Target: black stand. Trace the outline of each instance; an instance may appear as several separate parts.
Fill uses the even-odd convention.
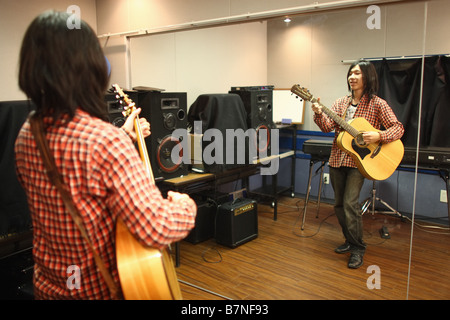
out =
[[[371,197],[369,197],[363,202],[361,212],[362,215],[368,211],[371,206],[372,216],[375,212],[375,205],[376,201],[378,201],[391,210],[389,211],[377,211],[378,213],[393,214],[402,218],[405,218],[401,213],[394,209],[388,204],[384,201],[376,196],[375,180],[373,181],[373,185],[371,193]],[[447,207],[449,224],[450,226],[450,196],[449,191],[450,187],[450,183],[449,179],[450,173],[448,169],[440,169],[432,168],[434,169],[425,168],[429,170],[434,170],[438,171],[440,176],[444,181],[446,186],[447,196]]]
[[[387,203],[380,198],[376,196],[376,191],[375,182],[377,181],[373,181],[373,184],[371,193],[372,193],[370,197],[369,197],[363,202],[361,210],[361,216],[369,210],[369,207],[371,207],[371,211],[373,216],[375,213],[375,205],[376,201],[378,201],[391,210],[389,211],[376,211],[379,213],[389,214],[393,214],[403,218],[403,215],[398,211],[393,208]]]
[[[309,200],[310,190],[311,192],[311,187],[312,173],[315,162],[321,162],[321,166],[317,170],[316,172],[320,170],[321,171],[320,176],[319,187],[318,196],[317,209],[316,218],[318,218],[319,210],[320,208],[321,194],[323,183],[323,179],[324,167],[327,162],[327,160],[315,160],[311,159],[310,162],[310,166],[308,183],[305,201],[303,211],[303,216],[302,221],[301,230],[304,230],[305,221],[306,217],[306,213]]]

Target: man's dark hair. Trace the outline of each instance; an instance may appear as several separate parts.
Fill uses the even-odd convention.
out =
[[[79,107],[91,115],[107,120],[107,108],[104,99],[109,80],[106,60],[95,32],[86,22],[81,21],[80,28],[69,28],[67,24],[70,14],[62,12],[48,11],[33,19],[24,36],[20,53],[19,66],[19,88],[33,101],[37,108],[37,112],[44,116],[51,116],[56,120],[63,115],[68,115],[71,120]]]
[[[352,69],[358,65],[360,67],[364,81],[365,85],[364,90],[362,95],[367,94],[370,100],[377,93],[378,89],[378,76],[375,68],[373,64],[368,61],[364,60],[360,60],[353,62],[348,71],[347,76],[347,80],[348,90],[351,91],[351,88],[348,82],[348,78]]]

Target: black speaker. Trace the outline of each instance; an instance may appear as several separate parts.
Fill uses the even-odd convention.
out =
[[[256,136],[253,142],[253,147],[255,147],[259,155],[270,155],[270,145],[271,133],[270,129],[274,128],[273,121],[273,86],[260,86],[258,87],[232,87],[229,92],[237,94],[240,96],[244,104],[247,114],[247,122],[248,128],[252,128],[256,130]],[[264,131],[264,135],[261,134]],[[261,135],[261,142],[260,140],[260,136]]]
[[[150,158],[155,179],[168,179],[188,174],[188,164],[183,164],[183,150],[181,142],[184,136],[174,136],[173,134],[175,129],[182,129],[187,130],[187,93],[177,93],[150,91],[138,91],[136,105],[142,109],[140,116],[146,118],[149,122],[151,126],[151,135],[146,138],[146,145]]]
[[[257,205],[256,201],[251,199],[238,199],[234,201],[225,203],[219,206],[216,217],[215,238],[217,243],[233,248],[234,248],[254,239],[258,237],[258,228]]]
[[[197,202],[197,213],[195,222],[195,226],[188,235],[185,240],[191,243],[196,244],[207,240],[214,237],[215,227],[215,221],[217,206],[210,202]]]
[[[123,105],[119,103],[118,98],[117,98],[115,93],[107,93],[105,96],[105,101],[107,105],[108,108],[109,120],[112,124],[118,127],[122,127],[125,122],[125,118],[122,113],[124,111],[123,109]]]

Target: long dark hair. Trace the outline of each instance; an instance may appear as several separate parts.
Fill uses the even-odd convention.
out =
[[[364,81],[365,85],[364,90],[362,95],[367,94],[370,101],[373,96],[377,94],[378,88],[378,76],[375,68],[373,64],[368,61],[364,60],[359,60],[354,62],[353,62],[348,71],[347,76],[347,80],[348,90],[351,91],[350,83],[349,85],[348,80],[351,70],[358,65],[360,67]]]
[[[67,22],[70,16],[68,13],[48,11],[35,18],[28,28],[24,36],[20,53],[19,80],[19,85],[22,91],[33,101],[37,108],[37,112],[45,116],[51,116],[56,120],[63,115],[68,115],[72,119],[78,107],[94,116],[107,120],[107,109],[104,97],[109,80],[106,60],[95,32],[86,22],[81,21],[80,28],[69,29]]]

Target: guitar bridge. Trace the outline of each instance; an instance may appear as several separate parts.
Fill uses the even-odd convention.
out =
[[[374,158],[381,150],[382,145],[383,144],[379,143],[376,148],[373,152],[371,156],[371,158]]]

